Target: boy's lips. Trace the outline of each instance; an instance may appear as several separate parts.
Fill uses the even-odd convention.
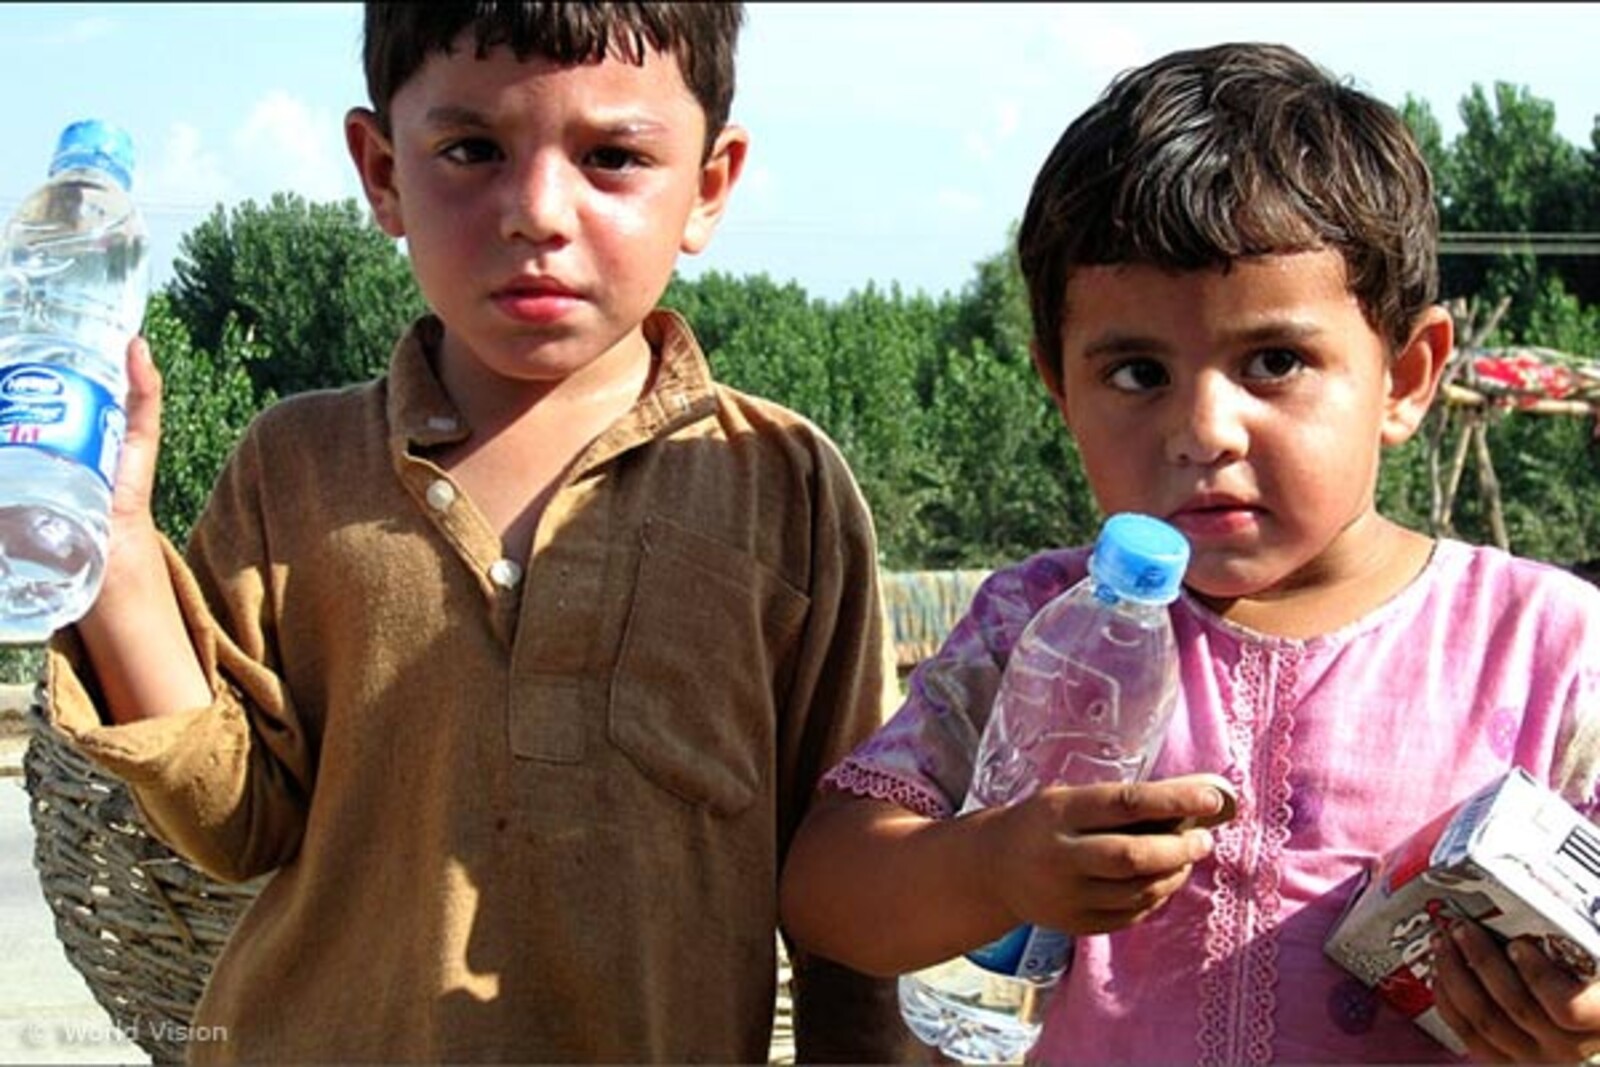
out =
[[[506,316],[522,322],[537,324],[553,322],[571,311],[582,300],[579,294],[562,283],[546,278],[519,279],[497,288],[491,294],[491,300]]]

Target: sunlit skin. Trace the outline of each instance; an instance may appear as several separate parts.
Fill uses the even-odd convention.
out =
[[[1600,1053],[1600,983],[1584,983],[1555,963],[1526,938],[1503,947],[1475,923],[1461,921],[1435,936],[1434,994],[1439,1013],[1466,1045],[1474,1061],[1492,1063],[1577,1063]]]
[[[1392,355],[1347,287],[1344,263],[1334,251],[1318,251],[1239,262],[1230,269],[1171,273],[1146,265],[1081,268],[1069,278],[1062,329],[1062,393],[1056,398],[1082,459],[1090,486],[1105,512],[1138,511],[1168,519],[1188,537],[1193,551],[1185,585],[1221,614],[1263,632],[1297,637],[1326,632],[1353,620],[1389,598],[1419,573],[1432,541],[1377,514],[1374,497],[1381,451],[1410,437],[1426,413],[1451,343],[1451,323],[1442,309],[1429,310],[1402,351]]]
[[[724,128],[707,151],[705,117],[672,56],[648,51],[642,66],[611,55],[602,62],[565,67],[537,57],[522,61],[502,45],[479,60],[468,37],[447,54],[434,53],[393,97],[387,134],[371,111],[354,108],[346,118],[347,141],[377,223],[391,236],[405,238],[422,294],[448,326],[437,360],[440,378],[474,432],[469,441],[439,457],[501,533],[508,556],[524,558],[547,496],[574,455],[635,402],[648,386],[652,355],[639,325],[663,293],[679,255],[706,247],[741,168],[748,138],[736,125]]]
[[[742,168],[748,137],[730,125],[706,145],[706,119],[673,58],[650,52],[641,67],[615,58],[567,69],[498,49],[478,60],[469,39],[448,55],[431,55],[392,100],[389,134],[368,109],[354,109],[346,117],[346,141],[375,219],[388,235],[404,238],[423,294],[448,325],[438,357],[438,374],[471,430],[466,440],[435,455],[500,534],[507,557],[526,559],[545,503],[574,459],[591,440],[630,408],[649,383],[652,357],[639,324],[667,286],[678,255],[706,247]],[[128,722],[208,705],[212,695],[172,591],[150,505],[160,437],[161,382],[146,344],[137,338],[129,346],[128,430],[113,496],[111,548],[102,593],[78,626],[115,722]]]
[[[1080,268],[1069,280],[1062,332],[1062,389],[1056,400],[1080,452],[1090,487],[1105,512],[1140,511],[1166,518],[1186,534],[1193,549],[1185,585],[1218,613],[1260,632],[1307,638],[1351,623],[1398,593],[1425,567],[1432,540],[1385,519],[1375,508],[1376,471],[1383,448],[1402,443],[1416,431],[1433,398],[1452,340],[1450,320],[1441,308],[1426,312],[1401,350],[1392,354],[1349,291],[1343,262],[1331,251],[1267,257],[1221,270],[1173,273],[1146,266]],[[1600,1049],[1600,984],[1583,986],[1526,943],[1505,948],[1468,922],[1436,940],[1435,996],[1440,1012],[1480,1062],[1576,1062]]]

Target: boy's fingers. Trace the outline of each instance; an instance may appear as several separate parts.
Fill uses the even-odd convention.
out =
[[[141,337],[135,337],[129,344],[127,351],[128,392],[126,402],[127,430],[118,464],[117,495],[126,505],[138,508],[146,506],[152,490],[159,442],[162,387],[161,376],[153,361],[147,342]]]

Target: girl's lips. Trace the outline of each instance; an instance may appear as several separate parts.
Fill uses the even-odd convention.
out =
[[[1173,514],[1168,520],[1191,540],[1204,540],[1231,536],[1255,530],[1259,524],[1260,512],[1258,508],[1241,503],[1218,503],[1185,508]]]

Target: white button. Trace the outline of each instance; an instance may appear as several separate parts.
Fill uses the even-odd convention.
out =
[[[454,431],[458,424],[456,418],[449,416],[430,416],[427,421],[427,424],[430,429],[437,431]]]
[[[456,489],[448,480],[440,479],[430,484],[426,492],[426,499],[430,507],[438,511],[444,511],[450,508],[456,498]]]
[[[493,583],[501,588],[508,589],[514,588],[521,579],[521,567],[513,561],[508,559],[500,559],[491,564],[488,570],[488,576]]]

